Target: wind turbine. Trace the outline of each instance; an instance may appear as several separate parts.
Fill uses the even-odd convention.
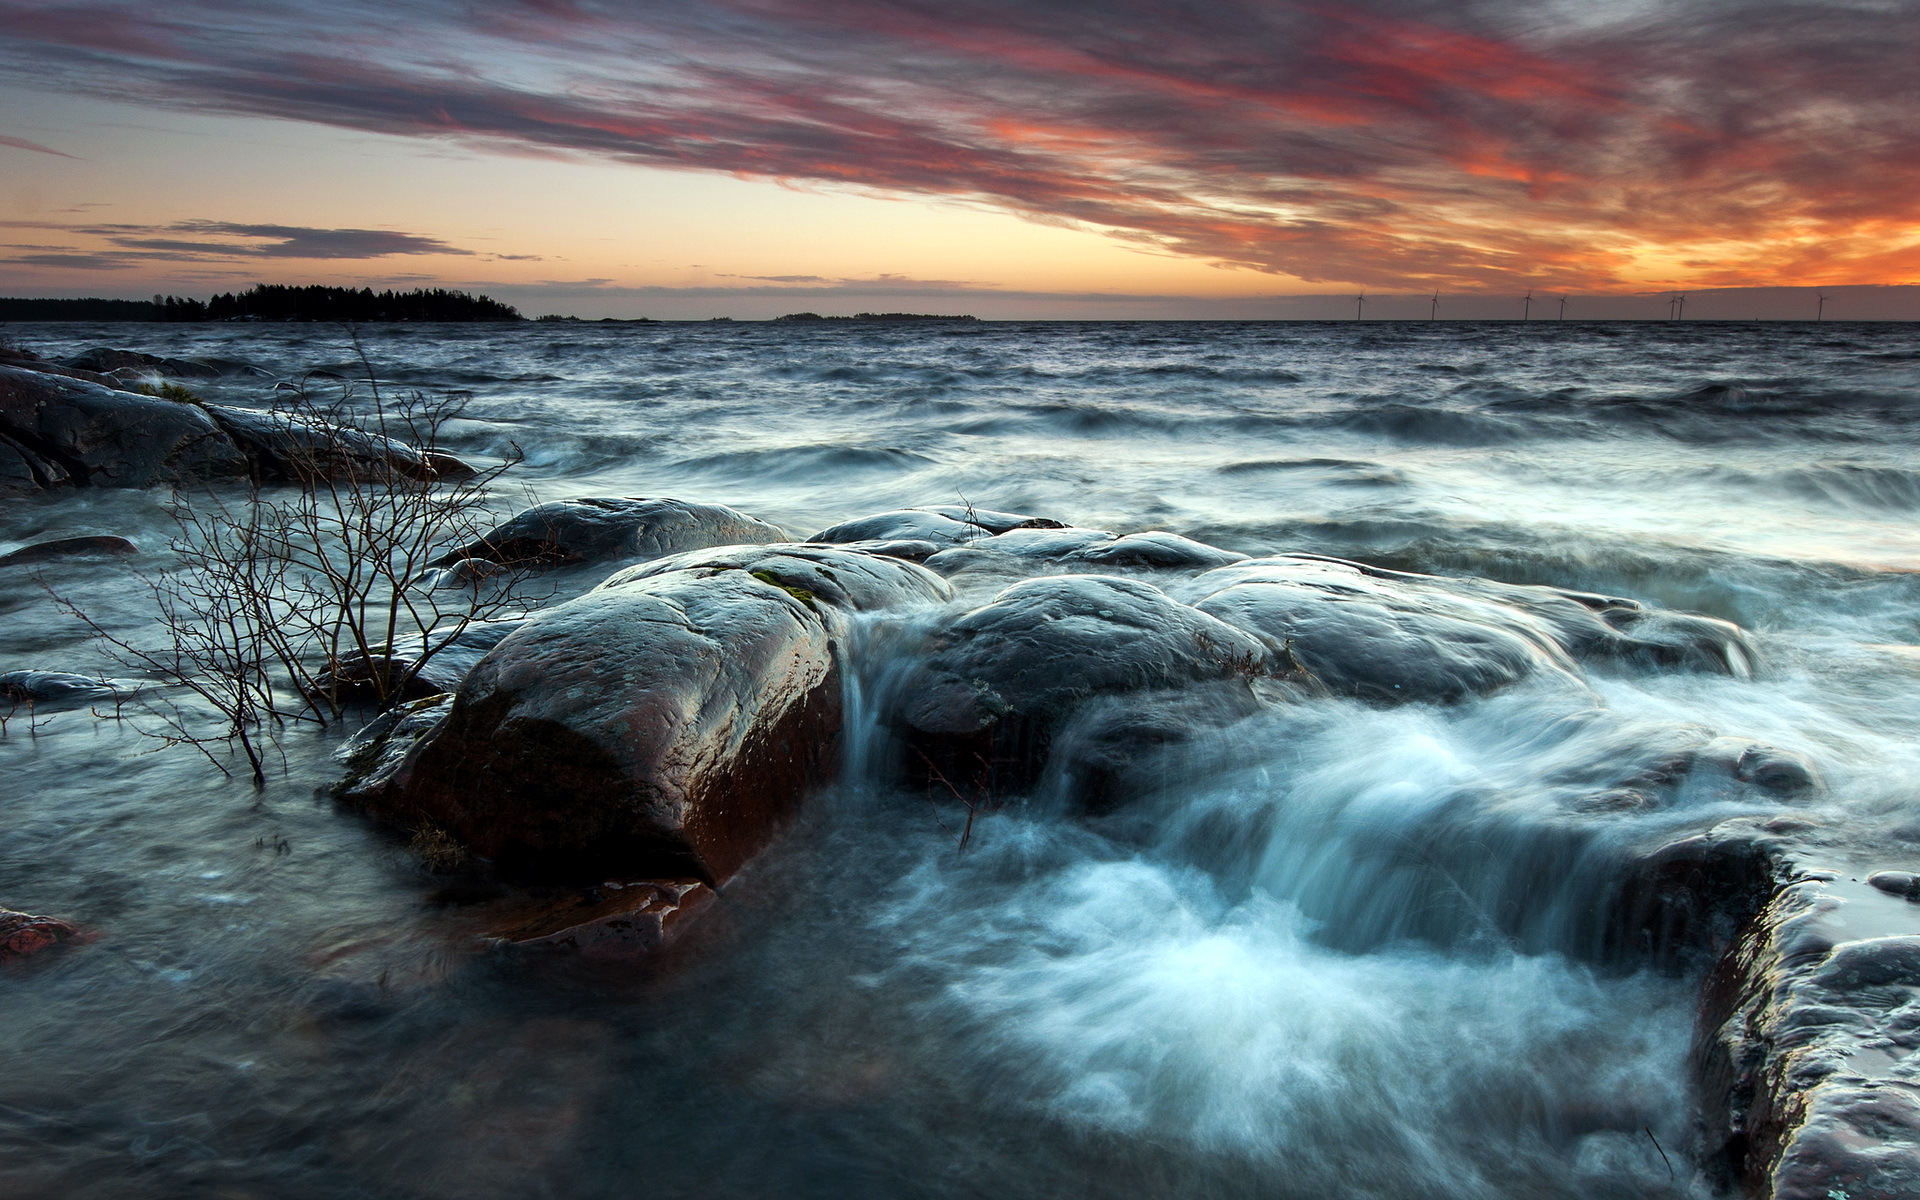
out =
[[[1533,298],[1530,288],[1523,300],[1524,305],[1523,312],[1523,320],[1530,320],[1530,311]]]
[[[1430,321],[1437,319],[1437,306],[1440,299],[1440,295],[1437,288],[1431,299],[1430,314]]]
[[[1568,297],[1564,295],[1558,299],[1559,309],[1559,319],[1563,321],[1565,320]]]
[[[1677,312],[1677,320],[1684,321],[1684,313],[1687,297],[1686,293],[1679,293],[1676,298]]]
[[[1356,296],[1356,321],[1363,320],[1362,314],[1367,297],[1364,293]]]
[[[1824,321],[1824,306],[1828,298],[1825,296],[1824,292],[1817,293],[1818,301],[1817,315],[1816,321]]]

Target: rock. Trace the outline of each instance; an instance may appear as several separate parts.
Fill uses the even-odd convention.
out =
[[[391,678],[402,677],[421,660],[428,646],[433,652],[424,656],[424,663],[403,684],[398,698],[412,700],[454,692],[481,658],[522,623],[523,617],[486,621],[474,621],[455,632],[430,633],[409,646],[402,646],[382,665]],[[344,657],[333,669],[314,680],[318,690],[344,698],[379,700],[381,690],[375,686],[374,666],[357,652]]]
[[[1697,1052],[1710,1145],[1731,1182],[1770,1200],[1890,1199],[1920,1195],[1920,1103],[1910,1080],[1920,1057],[1912,1013],[1914,989],[1920,986],[1920,913],[1896,897],[1852,882],[1839,872],[1813,869],[1784,852],[1777,857],[1781,883],[1768,903],[1750,918],[1711,976],[1704,996]]]
[[[910,561],[884,555],[856,551],[846,546],[783,543],[757,546],[727,546],[672,555],[616,572],[598,587],[611,588],[677,571],[744,571],[765,582],[778,586],[817,612],[828,615],[896,609],[943,602],[951,598],[951,588],[942,577]]]
[[[270,373],[243,362],[211,357],[175,358],[128,350],[97,347],[67,360],[64,365],[70,368],[99,373],[120,372],[133,376],[158,375],[177,378],[215,378],[235,376],[270,377]]]
[[[348,426],[321,425],[282,413],[206,405],[205,410],[247,458],[256,477],[267,481],[309,483],[331,479],[380,479],[395,475],[424,480],[458,480],[474,477],[476,470],[452,455],[419,450],[402,442]]]
[[[927,560],[928,567],[950,576],[964,572],[1021,568],[1028,570],[1038,563],[1089,564],[1103,568],[1212,569],[1247,560],[1248,556],[1215,548],[1172,533],[1153,531],[1120,536],[1106,531],[1065,527],[1018,529],[950,548]]]
[[[898,716],[910,745],[933,777],[957,791],[965,787],[987,795],[1028,786],[1048,763],[1056,737],[1089,701],[1105,697],[1155,697],[1179,711],[1178,693],[1205,694],[1198,702],[1216,711],[1246,712],[1251,704],[1251,680],[1272,673],[1276,665],[1265,647],[1250,635],[1184,605],[1144,582],[1110,576],[1066,575],[1022,581],[938,631],[931,654],[902,681]],[[1121,773],[1115,744],[1132,727],[1123,709],[1088,717],[1071,741],[1098,793]],[[1108,797],[1087,794],[1088,803],[1103,803]],[[1171,729],[1172,712],[1158,726]]]
[[[700,504],[668,498],[620,497],[587,497],[539,505],[498,526],[480,540],[441,557],[431,565],[444,569],[475,561],[515,567],[551,567],[645,559],[721,545],[785,542],[788,534],[775,526],[724,506]]]
[[[347,768],[347,774],[333,789],[337,799],[356,801],[375,796],[388,787],[407,756],[423,738],[435,731],[451,709],[454,697],[448,693],[428,696],[389,708],[352,736],[333,756]]]
[[[1303,670],[1335,692],[1378,702],[1455,701],[1541,676],[1576,687],[1578,670],[1544,624],[1522,612],[1487,601],[1379,578],[1345,563],[1281,556],[1245,562],[1198,576],[1187,592],[1199,610],[1259,636],[1274,652],[1289,655]]]
[[[0,364],[0,435],[45,465],[39,469],[27,462],[40,487],[65,486],[141,487],[164,482],[245,476],[248,462],[222,428],[198,406],[115,391],[89,383]]]
[[[1509,584],[1487,579],[1422,575],[1310,554],[1294,554],[1278,558],[1334,564],[1374,580],[1415,590],[1489,602],[1525,613],[1541,624],[1568,655],[1584,661],[1636,661],[1655,666],[1683,667],[1744,677],[1750,675],[1757,653],[1741,628],[1729,622],[1705,616],[1649,609],[1635,600],[1542,586]]]
[[[0,965],[28,957],[81,936],[76,928],[56,918],[32,915],[0,908]]]
[[[1920,902],[1920,874],[1904,871],[1879,871],[1870,875],[1867,880],[1869,884],[1887,893],[1911,901]]]
[[[831,527],[808,538],[808,542],[841,543],[877,540],[903,540],[932,542],[942,546],[960,545],[1017,529],[1064,529],[1063,523],[1049,519],[955,506],[930,506],[923,508],[893,511],[862,518]]]
[[[628,883],[605,883],[562,901],[542,905],[491,934],[495,941],[519,949],[568,950],[590,960],[626,961],[653,953],[674,942],[688,922],[712,902],[716,893],[709,887],[695,880],[648,880]]]
[[[66,538],[27,546],[0,556],[0,567],[32,564],[68,558],[132,555],[139,551],[131,541],[121,537],[104,535]]]
[[[744,570],[677,570],[607,586],[533,616],[485,656],[462,684],[444,720],[418,742],[381,787],[362,787],[359,798],[374,815],[411,829],[430,824],[511,870],[563,876],[690,877],[714,884],[726,879],[776,834],[809,788],[832,773],[841,714],[838,677],[826,620],[814,605]]]
[[[110,681],[67,673],[23,670],[0,674],[0,701],[12,708],[24,706],[36,708],[73,707],[103,700],[117,699],[124,693]]]

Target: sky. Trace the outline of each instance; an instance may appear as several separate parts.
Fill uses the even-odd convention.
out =
[[[898,310],[1004,317],[1666,317],[1683,291],[1687,318],[1811,317],[1820,291],[1831,319],[1920,317],[1920,0],[405,0],[0,1],[0,295],[203,296],[266,281],[484,290],[533,314],[681,318]]]

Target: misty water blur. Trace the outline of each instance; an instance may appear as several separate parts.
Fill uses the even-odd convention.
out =
[[[1165,754],[1149,795],[1097,818],[1070,812],[1059,778],[973,819],[948,795],[899,790],[884,719],[928,618],[896,614],[864,624],[851,655],[848,772],[661,969],[595,971],[472,950],[476,905],[453,903],[394,838],[320,798],[339,733],[295,732],[264,795],[89,709],[14,715],[0,744],[0,903],[84,921],[99,940],[0,977],[0,1193],[27,1196],[598,1196],[631,1194],[948,1196],[1619,1197],[1713,1195],[1695,1167],[1687,1056],[1699,969],[1629,970],[1596,962],[1596,886],[1620,851],[1788,804],[1698,780],[1630,811],[1581,807],[1691,737],[1747,735],[1811,757],[1829,788],[1801,817],[1840,816],[1912,840],[1920,686],[1920,336],[1902,326],[1589,325],[1525,325],[461,326],[361,330],[387,384],[473,392],[451,449],[480,459],[525,449],[518,480],[542,498],[633,493],[728,503],[803,535],[867,511],[963,501],[1121,531],[1167,529],[1248,553],[1303,550],[1418,570],[1560,584],[1723,616],[1754,629],[1763,660],[1753,679],[1612,668],[1577,688],[1523,689],[1449,707],[1303,699]],[[55,562],[36,574],[130,633],[151,622],[135,571],[165,569],[163,495],[96,491],[10,504],[0,515],[0,550],[58,535],[123,534],[143,548],[135,562]],[[361,370],[342,330],[295,326],[17,326],[12,335],[48,356],[100,345],[248,360],[283,378]],[[117,673],[26,571],[0,574],[0,667]],[[271,380],[193,382],[225,402],[266,403]],[[1537,830],[1568,831],[1547,855]]]

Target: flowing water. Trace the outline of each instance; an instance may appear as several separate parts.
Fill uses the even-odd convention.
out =
[[[909,505],[965,502],[1117,530],[1168,529],[1246,553],[1303,550],[1440,573],[1562,584],[1730,618],[1754,630],[1763,661],[1752,679],[1622,669],[1594,674],[1590,695],[1512,693],[1447,707],[1300,701],[1172,756],[1151,796],[1099,819],[1069,814],[1047,789],[977,816],[962,851],[957,805],[896,788],[879,716],[917,636],[912,616],[863,625],[852,649],[849,770],[663,962],[613,970],[473,950],[474,915],[388,835],[322,798],[338,734],[290,733],[262,793],[104,713],[15,713],[0,741],[0,904],[84,922],[96,940],[0,972],[0,1195],[9,1197],[1198,1196],[1442,1198],[1706,1196],[1687,1063],[1699,964],[1638,969],[1591,954],[1592,881],[1535,861],[1511,831],[1657,754],[1679,725],[1759,738],[1813,758],[1829,787],[1810,817],[1860,829],[1893,867],[1919,859],[1920,332],[1902,325],[1082,324],[807,327],[711,324],[376,327],[361,333],[375,371],[393,384],[474,394],[451,449],[478,459],[525,451],[512,480],[541,499],[635,493],[728,503],[804,535],[845,518]],[[0,509],[0,546],[95,532],[133,537],[139,557],[0,571],[0,665],[116,674],[40,581],[130,634],[151,625],[137,573],[166,567],[164,496],[94,490]],[[316,326],[15,326],[13,336],[50,357],[98,345],[243,359],[283,377],[362,370],[343,332]],[[1607,817],[1599,841],[1642,844],[1785,805],[1746,790],[1690,786],[1659,808]],[[271,380],[194,385],[226,402],[265,403]]]

